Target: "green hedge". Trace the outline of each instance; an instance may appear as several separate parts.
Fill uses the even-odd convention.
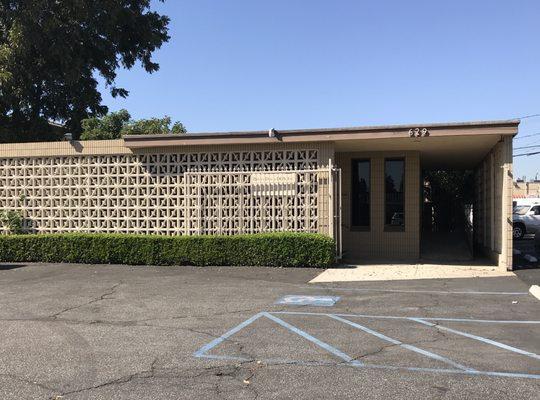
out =
[[[103,234],[66,234],[0,235],[0,261],[9,262],[58,262],[104,264],[155,265],[236,266],[315,267],[329,267],[334,261],[334,241],[328,237],[317,234],[291,233],[269,233],[263,234],[224,236],[174,236]]]

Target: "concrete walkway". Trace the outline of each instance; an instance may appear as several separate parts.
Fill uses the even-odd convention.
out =
[[[471,278],[498,277],[515,276],[513,272],[507,271],[495,266],[461,265],[433,264],[380,264],[378,265],[350,265],[343,268],[336,268],[328,269],[310,281],[310,283],[335,282],[368,281],[405,280],[432,279]]]
[[[421,256],[423,260],[432,263],[453,263],[458,262],[467,263],[473,261],[473,256],[469,248],[465,232],[423,232],[421,242]]]

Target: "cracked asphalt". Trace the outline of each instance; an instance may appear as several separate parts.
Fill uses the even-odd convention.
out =
[[[474,370],[540,375],[540,360],[451,333],[442,327],[466,332],[540,355],[540,324],[498,324],[432,320],[434,327],[406,319],[372,317],[377,316],[540,321],[540,302],[526,293],[529,286],[518,277],[330,284],[313,286],[305,283],[323,271],[312,269],[152,267],[51,264],[0,264],[0,398],[7,399],[388,399],[434,398],[455,399],[540,399],[540,379],[433,372],[450,366],[411,350],[410,346],[435,353]],[[207,352],[216,359],[194,357],[196,351],[249,318],[264,310],[372,368],[353,367],[311,342],[267,318],[259,318]],[[329,295],[342,297],[333,307],[290,306],[274,304],[282,295]],[[354,315],[345,317],[352,323],[361,324],[394,340],[389,342],[322,314],[326,313]],[[540,270],[528,270],[527,281],[538,280]],[[469,292],[504,292],[517,294],[490,294]]]

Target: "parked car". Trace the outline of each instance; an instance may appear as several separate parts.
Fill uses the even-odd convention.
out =
[[[524,235],[529,233],[536,234],[540,229],[540,205],[531,204],[533,205],[519,205],[514,207],[513,212],[513,239],[521,239]]]
[[[523,198],[514,198],[513,201],[513,207],[524,205],[531,205],[540,204],[540,198],[538,197],[525,197]]]

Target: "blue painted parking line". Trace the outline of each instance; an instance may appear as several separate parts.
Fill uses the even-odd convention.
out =
[[[488,371],[465,371],[457,369],[440,369],[416,367],[406,367],[383,365],[379,365],[367,364],[363,366],[366,368],[388,370],[398,370],[420,372],[440,373],[447,374],[458,374],[478,376],[503,377],[514,378],[540,379],[540,375],[535,374],[519,373],[508,372]]]
[[[253,360],[249,358],[233,356],[225,355],[213,355],[207,354],[203,352],[199,354],[195,353],[194,356],[200,358],[204,358],[220,360],[235,361],[248,362]]]
[[[209,355],[206,353],[228,339],[230,337],[263,316],[275,322],[294,333],[304,338],[345,361],[354,365],[361,365],[362,363],[354,360],[343,352],[297,328],[290,324],[266,312],[262,312],[257,314],[233,328],[221,336],[215,339],[195,352],[194,356],[199,358],[203,357],[206,358],[245,361],[249,361],[249,359],[235,356],[223,356]]]
[[[334,305],[341,298],[338,296],[322,296],[300,295],[286,295],[279,299],[275,304],[286,305],[294,305],[298,306],[300,305],[329,307]]]
[[[347,362],[358,366],[363,364],[349,356],[332,346],[316,338],[302,330],[276,317],[269,313],[265,312],[263,315],[272,320],[285,328],[286,328],[327,351],[336,356],[342,359]]]
[[[475,371],[475,369],[464,366],[449,359],[434,353],[425,350],[412,345],[403,343],[400,341],[389,337],[381,333],[371,329],[367,327],[348,320],[338,316],[329,314],[329,317],[349,325],[355,328],[375,336],[383,340],[399,346],[403,348],[442,362],[451,365],[456,368],[463,370],[470,371]]]
[[[210,350],[229,338],[229,337],[233,335],[252,323],[256,320],[262,317],[263,313],[259,313],[245,321],[240,324],[221,336],[215,339],[209,343],[198,350],[194,355],[197,357],[204,355]]]
[[[349,314],[341,314],[302,312],[264,312],[258,313],[202,347],[193,354],[195,357],[231,361],[255,361],[255,359],[244,357],[208,354],[208,352],[260,318],[264,317],[278,324],[289,331],[303,338],[344,361],[340,363],[331,363],[323,361],[307,361],[277,358],[271,358],[259,360],[268,364],[312,365],[336,365],[360,368],[451,374],[461,374],[475,376],[483,376],[532,379],[540,379],[540,374],[531,374],[523,372],[488,371],[476,370],[462,365],[439,355],[399,341],[374,330],[366,326],[348,320],[342,317],[376,318],[402,320],[408,320],[430,326],[473,339],[507,350],[536,359],[540,359],[536,354],[497,342],[493,340],[474,335],[428,322],[427,320],[447,320],[463,322],[538,324],[540,321],[503,321],[475,320],[459,318],[453,319],[447,319],[387,316],[372,316]],[[297,315],[329,317],[384,340],[421,355],[452,365],[455,369],[413,367],[407,367],[391,365],[365,364],[357,360],[338,349],[276,316],[277,315]]]
[[[437,329],[442,330],[466,337],[486,343],[503,349],[523,355],[540,360],[540,355],[530,352],[489,339],[458,330],[450,328],[436,324],[431,323],[419,318],[410,318],[408,319]]]

